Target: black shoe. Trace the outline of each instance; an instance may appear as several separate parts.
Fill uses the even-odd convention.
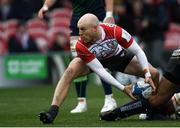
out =
[[[50,114],[50,113],[43,111],[45,112],[41,112],[39,115],[40,122],[41,120],[43,124],[52,124],[53,123],[53,119],[51,115]]]
[[[119,119],[116,113],[115,115],[115,112],[111,111],[110,111],[102,113],[100,113],[99,117],[100,115],[100,120],[113,121],[115,121]]]

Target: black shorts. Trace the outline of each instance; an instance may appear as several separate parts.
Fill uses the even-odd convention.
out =
[[[111,71],[117,71],[124,72],[125,69],[130,62],[134,56],[135,55],[125,50],[122,50],[118,55],[108,58],[110,59],[100,60],[100,61],[104,67],[109,69]]]
[[[77,23],[81,16],[78,16],[72,15],[70,26],[71,32],[71,36],[79,36],[79,31],[77,25]],[[97,16],[100,21],[104,21],[103,20],[105,17],[105,11],[101,12],[103,11],[99,11],[102,13],[97,14],[93,14]]]
[[[176,50],[175,50],[171,56],[170,61],[169,59],[168,65],[164,74],[163,75],[164,77],[173,83],[179,85],[180,83],[180,49]]]

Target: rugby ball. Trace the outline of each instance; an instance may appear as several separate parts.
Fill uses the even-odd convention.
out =
[[[132,87],[132,94],[137,98],[143,98],[148,99],[152,94],[152,88],[149,83],[145,83],[145,81],[137,81]]]

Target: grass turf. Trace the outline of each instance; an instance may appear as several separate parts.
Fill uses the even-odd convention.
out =
[[[48,125],[43,125],[39,120],[37,114],[44,109],[48,109],[49,105],[50,105],[54,90],[55,86],[38,86],[22,88],[18,88],[0,89],[0,126],[3,127],[9,126],[9,127],[13,126],[30,127],[34,126],[35,127],[40,127],[44,126],[51,127],[57,126],[62,127],[150,127],[154,126],[159,127],[175,127],[180,126],[180,120],[152,121],[143,121],[138,119],[138,116],[133,116],[129,118],[114,122],[100,121],[98,115],[103,104],[104,100],[104,96],[102,87],[92,85],[87,87],[87,94],[88,110],[86,113],[78,114],[69,114],[70,110],[74,108],[77,102],[75,90],[72,85],[68,95],[68,96],[60,109],[60,113],[54,122],[54,124]],[[114,95],[119,105],[124,103],[129,100],[126,96],[116,89],[113,89]]]

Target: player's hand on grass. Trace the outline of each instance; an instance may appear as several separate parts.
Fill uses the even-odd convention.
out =
[[[135,100],[137,99],[133,96],[132,91],[132,85],[126,85],[123,91],[124,93],[128,95],[131,99]]]

